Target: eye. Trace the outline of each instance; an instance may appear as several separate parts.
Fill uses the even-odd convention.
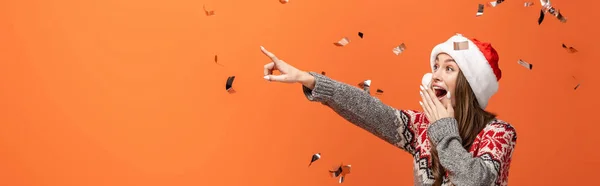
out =
[[[433,70],[437,70],[438,66],[436,63],[433,67]]]
[[[454,71],[454,68],[450,66],[448,66],[447,69],[447,71]]]

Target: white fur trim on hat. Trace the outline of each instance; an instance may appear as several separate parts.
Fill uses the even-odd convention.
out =
[[[486,108],[489,99],[497,92],[499,85],[496,77],[492,68],[483,54],[475,44],[469,39],[464,37],[460,34],[456,34],[443,43],[436,45],[431,53],[431,59],[430,59],[432,71],[438,54],[445,53],[453,58],[466,78],[478,101],[482,109]],[[468,41],[468,49],[464,50],[454,50],[454,42],[462,42],[464,41]]]

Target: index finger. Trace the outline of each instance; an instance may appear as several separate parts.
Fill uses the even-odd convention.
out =
[[[271,58],[272,61],[276,63],[279,62],[279,59],[272,53],[268,51],[262,46],[261,47],[261,51],[270,58]]]
[[[443,105],[438,99],[434,91],[432,90],[434,89],[427,89],[427,93],[429,94],[432,99],[431,99],[434,105],[438,107],[443,107]]]

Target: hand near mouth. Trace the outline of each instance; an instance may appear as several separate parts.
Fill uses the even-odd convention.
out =
[[[420,93],[423,100],[419,102],[422,107],[424,112],[430,123],[433,123],[438,120],[442,118],[450,117],[454,117],[454,111],[451,102],[448,97],[444,96],[442,99],[448,99],[447,105],[443,105],[432,89],[427,88],[420,86],[421,90]]]

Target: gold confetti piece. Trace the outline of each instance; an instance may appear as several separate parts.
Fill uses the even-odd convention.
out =
[[[385,92],[383,90],[379,89],[377,89],[376,92],[377,95],[381,95]]]
[[[406,51],[406,47],[404,43],[401,43],[401,44],[394,48],[393,51],[396,55],[397,55],[401,54],[405,49]]]
[[[476,16],[480,16],[483,15],[484,7],[484,5],[483,4],[479,4],[478,6],[478,10],[476,14]]]
[[[211,16],[215,15],[214,10],[210,10],[210,11],[207,10],[205,5],[203,6],[206,16]]]
[[[279,3],[285,4],[289,2],[289,0],[278,0],[281,2]]]
[[[524,7],[529,7],[534,5],[534,3],[532,2],[525,2],[524,5]]]
[[[524,61],[520,59],[518,60],[518,64],[519,64],[524,67],[530,69],[528,70],[532,70],[533,65]]]
[[[324,71],[321,72],[322,75],[326,75],[326,72]]]
[[[343,46],[347,45],[350,41],[347,37],[343,37],[342,39],[335,43],[334,44],[334,45],[339,46]]]
[[[562,44],[562,47],[566,49],[568,49],[566,50],[570,53],[575,53],[579,51],[577,50],[576,49],[572,47],[568,47],[564,44]]]
[[[581,84],[577,84],[574,88],[575,91],[580,85]]]
[[[464,41],[460,42],[454,42],[454,50],[465,50],[469,49],[468,41]]]

